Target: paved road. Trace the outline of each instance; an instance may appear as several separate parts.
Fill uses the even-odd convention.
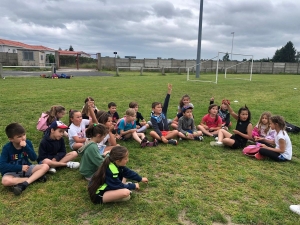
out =
[[[57,74],[61,74],[63,73],[67,75],[80,76],[113,76],[113,74],[109,74],[101,72],[94,70],[82,69],[78,70],[74,69],[60,69],[56,71]],[[29,71],[31,72],[23,71],[10,71],[4,70],[2,76],[6,77],[23,76],[39,76],[42,74],[50,74],[50,72],[44,71]]]

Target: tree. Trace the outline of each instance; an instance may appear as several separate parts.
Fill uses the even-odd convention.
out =
[[[58,50],[61,51],[62,50],[60,46]]]
[[[296,60],[296,49],[295,49],[293,44],[290,40],[287,44],[280,49],[277,49],[273,57],[272,61],[275,62],[295,62]]]
[[[74,51],[73,46],[72,48],[72,44],[71,46],[70,44],[69,51]]]
[[[223,57],[223,61],[230,61],[229,58],[229,54],[227,52]]]

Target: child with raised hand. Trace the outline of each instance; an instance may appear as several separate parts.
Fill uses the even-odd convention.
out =
[[[181,118],[183,116],[182,109],[184,106],[191,105],[194,107],[192,103],[190,103],[190,96],[186,94],[184,95],[183,95],[179,102],[177,115],[176,116],[172,121],[171,126],[172,128],[177,129],[178,127],[178,122],[179,118]]]
[[[145,177],[141,177],[140,175],[126,167],[126,165],[129,159],[129,153],[126,147],[119,146],[115,146],[111,151],[97,171],[93,176],[90,182],[88,189],[89,194],[91,201],[95,204],[101,204],[111,202],[115,202],[126,201],[130,199],[131,190],[140,189],[139,183],[122,183],[123,178],[130,179],[139,182],[148,183],[148,179]]]
[[[51,173],[57,173],[55,168],[60,167],[66,167],[75,169],[79,168],[80,163],[71,161],[78,156],[78,152],[74,151],[67,153],[63,136],[66,129],[68,129],[68,126],[64,124],[60,121],[54,121],[49,127],[45,133],[45,134],[39,145],[38,157],[37,161],[41,164],[47,164],[50,168],[48,172]]]
[[[188,104],[188,105],[183,106],[182,110],[183,116],[179,119],[178,124],[178,136],[183,139],[196,140],[201,141],[203,140],[202,133],[201,131],[197,131],[196,126],[195,126],[192,112],[193,110],[193,106],[192,104]]]
[[[274,138],[275,140],[275,130],[274,130],[270,128],[270,123],[271,113],[269,112],[263,112],[260,117],[259,121],[258,122],[254,128],[252,132],[252,134],[253,140],[259,143],[265,144],[270,147],[273,147],[275,143]]]
[[[258,159],[262,159],[266,157],[268,157],[273,160],[280,162],[291,160],[292,156],[292,144],[288,135],[286,131],[285,130],[285,121],[283,117],[281,116],[274,116],[270,117],[270,128],[276,131],[275,140],[275,147],[268,147],[267,145],[263,144],[260,145],[261,148],[260,148],[259,152],[255,154],[255,158]]]
[[[113,147],[118,145],[116,141],[116,137],[113,133],[114,128],[111,115],[104,111],[98,111],[96,115],[96,117],[98,121],[98,123],[102,124],[106,127],[108,132],[101,142],[98,143],[100,154],[102,154],[105,152],[109,152]],[[109,146],[106,145],[106,142],[108,142]]]
[[[224,129],[220,129],[218,133],[218,141],[209,143],[213,146],[221,146],[225,145],[230,147],[232,149],[244,148],[245,147],[248,140],[252,139],[252,130],[253,128],[251,122],[250,123],[251,117],[251,113],[247,106],[239,108],[238,115],[234,112],[228,103],[224,103],[228,105],[228,109],[232,117],[237,120],[236,128],[237,129],[233,130],[233,134]]]
[[[108,129],[102,124],[90,124],[86,131],[86,135],[89,140],[89,141],[84,147],[80,149],[81,158],[81,162],[79,170],[81,174],[85,177],[86,180],[90,180],[93,175],[97,170],[100,166],[104,160],[104,155],[100,154],[99,150],[98,143],[102,142],[104,137],[107,135]],[[105,152],[108,153],[108,151]]]
[[[83,107],[81,114],[82,112],[82,118],[85,119],[90,119],[90,120],[92,119],[90,114],[89,113],[89,107],[92,107],[94,110],[95,115],[97,114],[98,110],[96,106],[95,107],[95,102],[93,98],[91,97],[87,97],[84,102],[86,104]],[[92,103],[88,104],[90,103],[88,102],[93,102],[93,105]]]
[[[231,125],[230,117],[230,113],[229,113],[227,105],[230,105],[230,101],[227,99],[223,99],[221,104],[222,105],[218,106],[218,115],[221,117],[222,121],[222,129],[224,129],[228,130],[228,129]],[[214,97],[211,97],[209,105],[214,104]]]
[[[26,139],[26,135],[25,130],[20,124],[16,123],[11,123],[6,127],[5,131],[10,143],[5,144],[3,147],[0,159],[0,169],[2,176],[2,184],[5,186],[13,186],[12,190],[15,195],[20,195],[32,182],[37,181],[46,182],[46,178],[45,173],[49,170],[49,166],[46,164],[32,165],[29,159],[32,161],[36,161],[37,157],[32,144],[30,140]]]
[[[136,114],[136,123],[137,131],[138,133],[143,132],[143,133],[145,132],[148,127],[149,129],[149,124],[147,124],[147,123],[144,119],[144,118],[140,112],[138,112],[138,109],[139,107],[137,102],[130,102],[129,104],[129,108],[131,108],[135,110]]]
[[[118,133],[121,137],[122,140],[126,140],[132,137],[135,140],[139,143],[142,148],[148,146],[155,146],[158,144],[155,142],[149,142],[144,133],[138,133],[136,127],[135,121],[136,117],[136,113],[134,109],[128,108],[125,113],[125,117],[121,119],[120,120],[118,124]]]
[[[198,130],[200,130],[203,134],[216,138],[220,129],[221,129],[222,125],[222,120],[220,116],[218,114],[218,106],[215,104],[211,104],[208,108],[208,114],[205,115],[202,119],[200,123],[201,124],[197,126]]]
[[[92,120],[84,119],[82,119],[82,115],[80,111],[74,110],[70,110],[69,115],[69,123],[70,123],[68,131],[69,140],[69,144],[71,149],[76,151],[77,150],[85,144],[86,138],[85,132],[86,126],[90,124],[97,123],[97,120],[94,113],[93,102],[91,101],[87,104],[91,105],[89,107],[89,112],[92,118]]]
[[[167,111],[170,97],[172,90],[172,85],[168,83],[168,91],[163,105],[162,107],[162,103],[158,102],[153,102],[152,105],[152,110],[151,121],[153,129],[154,130],[150,132],[150,136],[155,140],[163,141],[161,142],[166,143],[177,145],[177,140],[172,138],[176,138],[178,134],[178,130],[174,130],[170,131],[169,128],[167,116]]]

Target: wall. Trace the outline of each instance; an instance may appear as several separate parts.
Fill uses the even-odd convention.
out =
[[[18,58],[17,53],[12,53],[0,52],[0,62],[2,65],[3,66],[17,66],[18,64]]]
[[[45,66],[45,60],[43,60],[43,63],[41,63],[40,59],[41,59],[40,55],[42,54],[44,55],[43,59],[46,59],[45,58],[45,53],[42,53],[38,51],[26,50],[24,50],[25,51],[32,51],[33,53],[33,58],[34,60],[27,61],[29,60],[24,61],[23,59],[23,50],[20,49],[19,49],[17,54],[18,56],[18,66]]]

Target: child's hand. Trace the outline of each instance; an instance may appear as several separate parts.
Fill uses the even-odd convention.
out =
[[[26,141],[21,141],[20,144],[21,147],[26,147]]]
[[[233,133],[235,134],[239,134],[241,133],[237,130],[233,130]]]
[[[214,97],[212,97],[211,96],[210,101],[214,101]]]
[[[168,90],[172,90],[172,84],[169,84],[168,82]]]
[[[131,129],[131,133],[133,133],[137,131],[137,129]]]
[[[260,144],[261,149],[262,148],[266,148],[267,146],[264,144]]]
[[[141,181],[144,183],[148,183],[148,179],[145,177],[143,177]]]
[[[193,139],[194,137],[194,135],[189,133],[187,137],[190,139]]]
[[[25,172],[27,172],[29,168],[29,165],[23,165],[22,167],[22,171]]]
[[[136,189],[140,189],[139,184],[140,183],[135,183],[136,187]]]

